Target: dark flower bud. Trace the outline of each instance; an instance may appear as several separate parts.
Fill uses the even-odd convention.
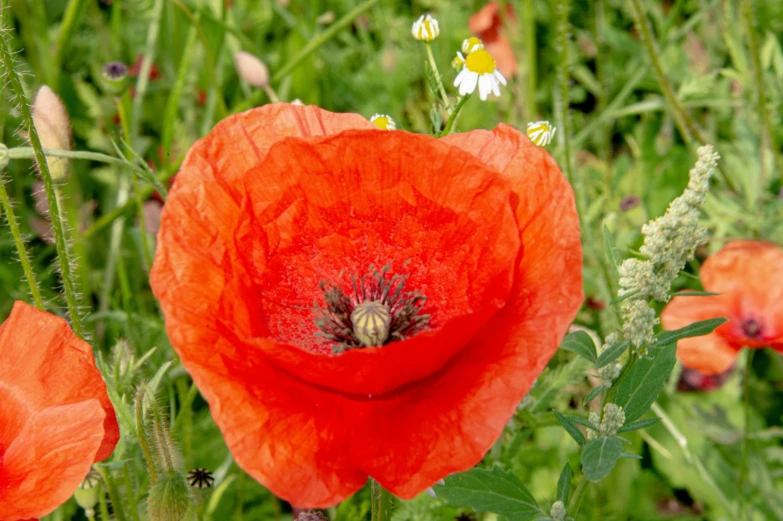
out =
[[[119,95],[124,91],[128,83],[129,72],[128,68],[123,62],[117,61],[106,63],[102,69],[102,76],[106,90],[113,95]]]
[[[641,198],[635,195],[631,195],[623,198],[620,203],[619,207],[622,212],[626,212],[638,207],[641,202]]]

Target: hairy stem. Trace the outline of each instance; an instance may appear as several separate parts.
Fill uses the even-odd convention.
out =
[[[440,73],[432,51],[430,42],[425,42],[425,46],[429,64],[433,72],[444,105],[451,115],[450,105],[450,101],[444,87]]]
[[[755,349],[745,349],[747,351],[742,384],[743,398],[744,418],[740,472],[738,487],[740,501],[738,518],[740,521],[744,519],[752,519],[752,515],[747,516],[747,497],[744,490],[747,483],[748,473],[749,438],[751,421],[750,414],[751,409],[750,400],[750,382],[752,371],[753,358],[755,353]]]
[[[392,497],[374,478],[370,478],[371,494],[371,521],[388,521],[391,517]]]

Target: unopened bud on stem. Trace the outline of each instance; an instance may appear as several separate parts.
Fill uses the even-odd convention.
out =
[[[70,150],[70,129],[69,118],[64,105],[58,96],[47,86],[43,84],[36,95],[32,108],[33,121],[43,148],[55,150]],[[67,172],[68,161],[64,158],[46,157],[52,179],[56,182],[63,180]]]
[[[253,86],[259,88],[265,88],[269,86],[270,76],[267,66],[258,58],[254,55],[244,51],[239,51],[234,56],[235,62],[239,76]]]

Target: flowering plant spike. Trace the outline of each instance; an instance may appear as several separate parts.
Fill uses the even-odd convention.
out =
[[[163,308],[170,340],[200,389],[238,464],[278,495],[301,507],[334,506],[364,485],[369,475],[400,498],[411,498],[449,474],[474,466],[498,437],[517,406],[556,349],[582,300],[579,228],[572,191],[549,154],[507,125],[437,139],[405,132],[384,132],[360,115],[331,113],[314,107],[274,104],[229,117],[189,151],[165,206],[151,282]]]

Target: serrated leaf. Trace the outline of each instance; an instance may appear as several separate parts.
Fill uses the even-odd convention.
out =
[[[674,343],[680,339],[692,337],[702,336],[710,333],[722,324],[729,320],[725,318],[715,318],[697,322],[676,330],[670,330],[659,333],[656,337],[658,345],[665,345]]]
[[[460,473],[445,478],[445,485],[439,485],[436,489],[437,497],[452,505],[470,507],[479,512],[491,512],[505,517],[510,521],[529,521],[545,513],[539,509],[533,496],[515,474],[506,471],[496,466],[488,470],[476,468]]]
[[[597,358],[595,344],[590,336],[585,331],[577,331],[567,335],[564,339],[559,348],[561,349],[572,352],[594,363],[596,362]]]
[[[676,361],[676,347],[673,343],[651,350],[651,357],[637,359],[628,371],[614,386],[615,391],[612,401],[623,408],[627,422],[631,422],[639,418],[648,411],[657,398],[672,370]]]
[[[583,403],[586,404],[593,400],[594,399],[604,390],[604,385],[600,385],[594,388],[586,395]]]
[[[623,341],[609,346],[598,358],[596,362],[596,368],[600,368],[605,366],[612,362],[621,356],[630,345],[630,341]]]
[[[600,437],[589,441],[584,448],[581,457],[584,477],[593,482],[599,481],[608,475],[621,457],[623,445],[619,438],[612,437]]]
[[[606,252],[606,256],[613,270],[615,277],[619,278],[619,273],[618,268],[621,262],[621,260],[616,245],[614,237],[604,222],[603,229],[604,244]]]
[[[653,418],[643,419],[624,425],[618,429],[618,432],[628,432],[645,428],[658,422],[661,418],[655,417]]]
[[[563,468],[557,483],[557,487],[556,500],[562,501],[565,505],[568,501],[568,500],[572,475],[572,471],[569,464],[567,462]]]
[[[585,438],[584,436],[576,424],[571,418],[566,416],[562,414],[557,411],[553,411],[556,418],[564,428],[571,436],[580,446],[584,446],[585,442]]]

